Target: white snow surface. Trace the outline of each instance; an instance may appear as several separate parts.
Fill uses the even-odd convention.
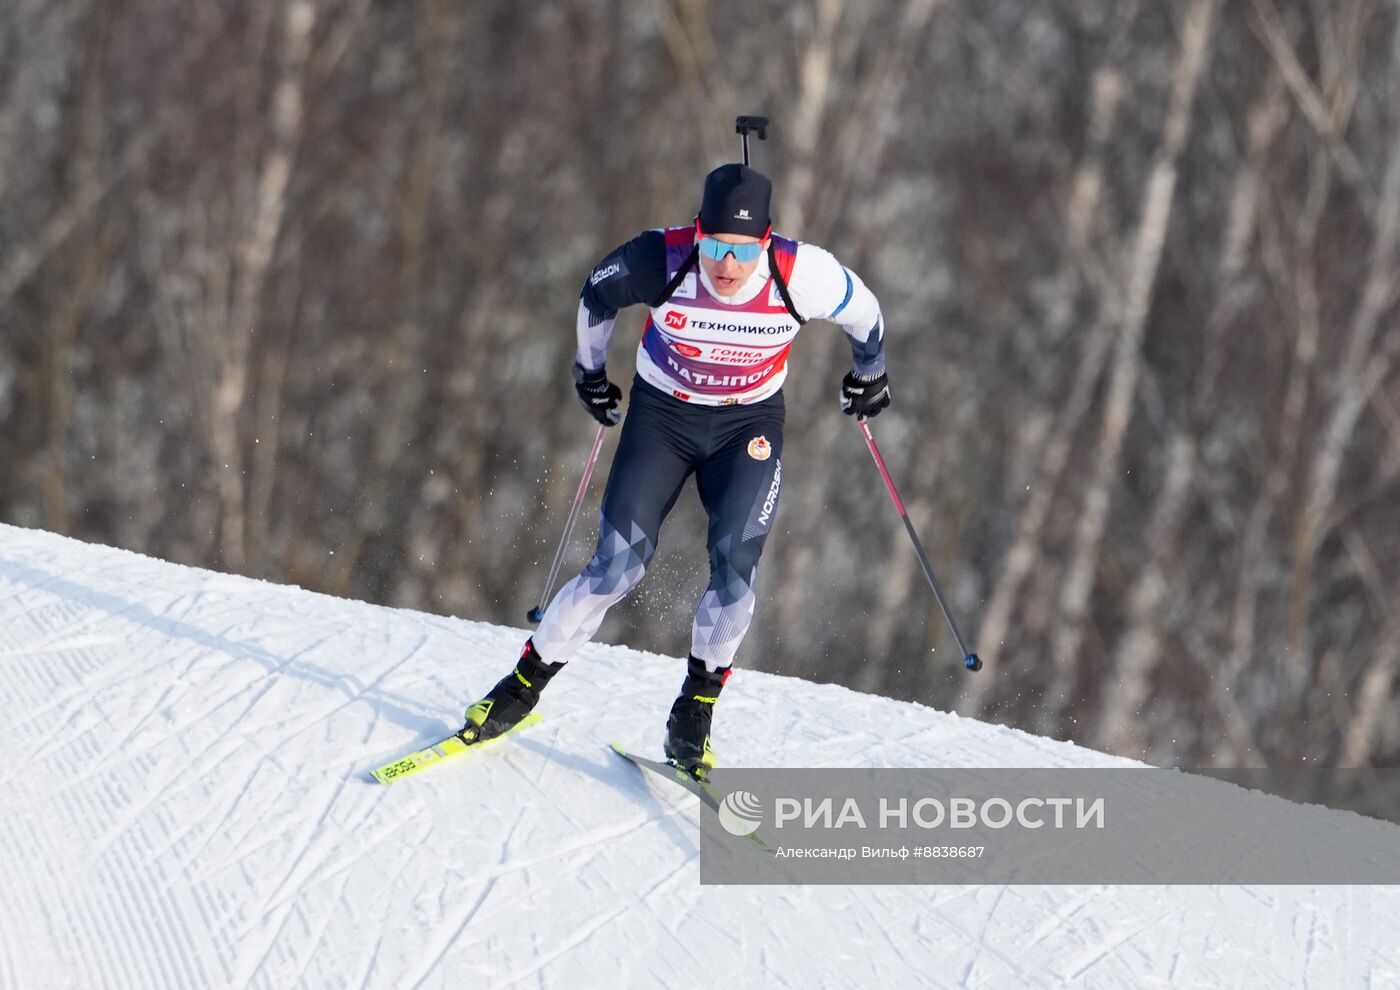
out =
[[[697,800],[667,782],[648,778],[608,750],[610,739],[655,754],[684,661],[595,643],[557,678],[540,706],[546,722],[495,747],[385,787],[366,771],[459,727],[461,708],[511,668],[526,631],[376,606],[177,565],[31,530],[0,527],[0,988],[319,987],[1231,987],[1400,987],[1400,887],[1054,887],[701,887]],[[1044,738],[830,685],[741,670],[729,683],[714,726],[720,759],[736,766],[1113,766],[1127,761]]]

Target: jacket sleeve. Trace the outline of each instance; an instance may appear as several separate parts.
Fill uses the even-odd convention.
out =
[[[605,367],[607,347],[619,309],[639,303],[649,303],[661,295],[666,285],[666,258],[664,234],[659,230],[649,230],[626,242],[604,257],[593,269],[582,286],[576,322],[578,347],[575,361],[587,370],[594,371]]]
[[[855,273],[841,264],[831,253],[816,245],[799,243],[789,286],[794,306],[804,318],[828,320],[837,324],[849,339],[853,354],[853,368],[860,375],[877,375],[885,371],[884,328],[878,300]]]

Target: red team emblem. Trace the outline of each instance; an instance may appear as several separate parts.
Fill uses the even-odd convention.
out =
[[[683,329],[687,326],[688,319],[686,315],[676,310],[666,312],[665,319],[666,326],[672,329]]]
[[[701,349],[687,344],[671,341],[671,347],[683,356],[694,358],[699,357],[702,353]]]

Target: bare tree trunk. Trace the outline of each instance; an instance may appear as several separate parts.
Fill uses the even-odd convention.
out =
[[[815,9],[816,22],[799,59],[797,75],[797,91],[792,119],[788,170],[780,183],[775,213],[785,228],[807,237],[802,224],[809,208],[807,201],[812,194],[816,151],[831,97],[831,77],[845,0],[820,0]],[[785,507],[788,519],[796,519],[795,531],[806,532],[818,525],[821,511],[818,491],[792,500]],[[805,602],[791,589],[776,601],[777,625],[783,629],[799,629]],[[813,541],[802,541],[784,569],[791,573],[813,573],[817,551]],[[822,442],[829,445],[832,431],[828,431]],[[830,461],[819,455],[819,463]],[[782,660],[774,666],[782,670]]]
[[[1170,597],[1170,581],[1164,559],[1178,543],[1182,519],[1195,478],[1200,437],[1191,434],[1192,422],[1180,423],[1168,444],[1168,469],[1148,530],[1147,557],[1127,596],[1129,624],[1115,651],[1115,674],[1107,689],[1097,737],[1111,752],[1141,753],[1146,745],[1141,710],[1150,695],[1151,680],[1162,653],[1162,616]],[[1207,324],[1207,343],[1192,417],[1197,425],[1211,422],[1215,409],[1219,376],[1225,360],[1226,339],[1244,302],[1240,288],[1248,259],[1247,246],[1256,229],[1260,191],[1260,173],[1267,151],[1287,114],[1276,75],[1250,117],[1249,147],[1233,183],[1224,231],[1218,279],[1219,295]]]
[[[248,390],[252,342],[259,321],[267,273],[279,238],[286,209],[286,195],[302,126],[304,73],[316,11],[310,0],[288,0],[284,8],[281,72],[272,103],[271,143],[262,163],[251,222],[240,247],[226,334],[216,345],[219,351],[209,425],[215,480],[222,501],[221,550],[226,567],[241,570],[247,557],[244,453],[240,433],[241,413]]]
[[[68,289],[55,308],[46,343],[48,390],[48,465],[44,487],[45,525],[60,534],[69,532],[66,468],[73,397],[71,383],[74,343],[86,314],[99,287],[109,251],[98,221],[86,217],[82,225],[88,227],[88,237],[74,240],[69,248]],[[76,117],[72,126],[75,151],[71,165],[71,199],[75,202],[97,203],[102,192],[100,155],[106,132],[100,106],[101,84],[99,69],[105,37],[105,14],[101,8],[94,11],[86,28],[84,43],[85,56]]]
[[[1103,715],[1096,728],[1099,737],[1110,751],[1122,754],[1142,754],[1145,746],[1141,708],[1149,697],[1151,677],[1161,652],[1161,613],[1168,599],[1170,578],[1163,564],[1177,534],[1195,476],[1195,444],[1181,432],[1173,438],[1166,477],[1147,532],[1147,560],[1134,581],[1127,597],[1129,626],[1116,648],[1114,678],[1105,702]]]
[[[1025,581],[1042,559],[1042,533],[1072,452],[1074,436],[1091,403],[1112,338],[1111,307],[1105,302],[1094,325],[1088,330],[1073,379],[1057,415],[1047,409],[1027,415],[1021,448],[1039,452],[1018,518],[1016,535],[998,576],[982,620],[979,642],[992,664],[1010,659],[998,659],[999,650],[1005,645]],[[1109,62],[1095,71],[1091,94],[1088,148],[1075,171],[1065,215],[1066,247],[1047,319],[1046,334],[1053,339],[1063,338],[1074,317],[1075,302],[1087,271],[1095,265],[1090,255],[1091,225],[1102,198],[1105,174],[1105,158],[1123,94],[1124,79],[1117,65]],[[992,677],[965,678],[957,709],[963,716],[980,715],[995,681]]]
[[[245,569],[254,576],[272,577],[276,574],[269,569],[267,556],[269,533],[274,516],[272,510],[283,429],[281,419],[284,387],[291,361],[293,335],[288,334],[265,345],[256,404],[249,472]]]
[[[0,39],[0,65],[7,65],[8,73],[0,73],[0,92],[5,98],[0,104],[0,195],[6,190],[12,165],[16,158],[17,132],[28,102],[30,88],[35,71],[32,59],[21,57],[23,41],[21,35],[20,25],[35,18],[39,4],[29,0],[16,0],[0,11]]]
[[[1288,673],[1294,689],[1300,692],[1311,675],[1305,624],[1315,553],[1330,529],[1328,515],[1336,498],[1339,476],[1353,432],[1375,389],[1384,381],[1394,355],[1384,339],[1377,343],[1382,316],[1396,300],[1397,237],[1400,233],[1400,128],[1396,128],[1388,153],[1369,267],[1351,323],[1346,352],[1333,389],[1334,401],[1320,442],[1314,452],[1304,506],[1295,524],[1295,552],[1289,614],[1291,656],[1297,659]],[[1400,20],[1398,16],[1392,43],[1391,106],[1400,104]]]
[[[714,105],[742,108],[742,99],[734,90],[727,74],[710,71],[723,60],[717,52],[710,19],[716,15],[713,6],[705,0],[660,0],[655,4],[663,24],[662,36],[678,76],[678,88],[686,95],[695,109],[694,119],[700,147],[712,153],[734,139],[728,115],[708,112]]]
[[[1212,684],[1215,705],[1221,714],[1227,740],[1233,751],[1219,753],[1219,765],[1243,765],[1261,758],[1250,714],[1241,704],[1237,692],[1241,676],[1254,658],[1259,622],[1260,599],[1268,580],[1266,569],[1271,522],[1283,505],[1305,444],[1306,413],[1320,335],[1319,297],[1314,259],[1318,221],[1332,184],[1333,166],[1326,153],[1314,168],[1303,214],[1290,228],[1297,247],[1290,254],[1283,246],[1277,221],[1261,224],[1261,256],[1278,289],[1296,298],[1296,327],[1290,364],[1277,417],[1277,442],[1258,494],[1245,517],[1234,566],[1235,586],[1229,616],[1226,649]]]
[[[83,190],[79,196],[66,203],[48,218],[42,228],[29,240],[17,246],[11,246],[0,261],[0,308],[6,307],[12,297],[67,240],[84,222],[88,221],[101,202],[116,184],[142,161],[154,142],[156,135],[153,131],[134,143],[119,166],[103,175],[100,184]]]
[[[397,284],[400,301],[397,323],[377,347],[376,369],[383,378],[386,398],[373,426],[373,437],[357,507],[358,523],[339,565],[346,573],[365,570],[362,553],[367,542],[402,548],[410,505],[405,489],[419,460],[409,454],[424,413],[429,377],[423,310],[429,263],[429,241],[440,156],[440,136],[443,132],[451,54],[457,42],[449,0],[421,0],[417,6],[423,26],[421,50],[417,53],[423,75],[421,108],[396,199]],[[361,574],[367,583],[361,590],[382,599],[390,596],[382,571],[390,560],[373,564],[378,573]]]
[[[1369,211],[1376,209],[1376,193],[1355,154],[1344,140],[1345,121],[1355,94],[1353,84],[1333,87],[1331,105],[1314,87],[1288,38],[1288,32],[1272,0],[1254,0],[1256,29],[1305,117],[1324,141],[1324,145],[1353,191],[1366,203]],[[1319,32],[1322,42],[1320,50],[1332,72],[1344,71],[1354,77],[1351,65],[1342,65],[1352,60],[1338,57],[1337,40],[1326,32]],[[1356,2],[1342,5],[1353,13],[1360,12],[1363,20],[1374,7],[1370,4]]]
[[[801,123],[792,128],[802,144],[793,150],[794,163],[782,187],[779,216],[784,227],[809,239],[814,235],[802,224],[814,214],[818,198],[814,193],[817,145],[825,115],[832,111],[833,95],[829,90],[829,77],[838,39],[832,35],[840,25],[841,4],[823,0],[816,36],[802,59]],[[843,137],[842,146],[860,151],[859,158],[848,158],[846,175],[877,176],[895,128],[893,120],[909,81],[909,71],[915,49],[925,37],[942,0],[914,0],[905,7],[897,42],[883,53],[881,73],[871,90],[875,94],[869,112],[858,116],[859,130]],[[820,383],[821,394],[830,394],[839,378],[831,366],[845,364],[849,353],[843,340],[812,355],[803,379]],[[794,520],[791,529],[796,532],[811,532],[821,527],[821,500],[816,492],[785,507],[785,518]],[[841,434],[849,428],[844,422],[821,432],[816,441],[815,463],[832,466],[843,459],[835,453],[842,445]],[[803,625],[800,614],[806,606],[801,595],[790,592],[777,601],[777,628],[796,629]],[[802,541],[783,566],[785,573],[810,574],[816,560],[815,541]],[[847,436],[845,446],[858,458],[863,458],[859,443]],[[840,182],[842,174],[833,170],[823,181]],[[883,494],[872,488],[872,498],[883,498]],[[895,540],[905,539],[901,529]]]
[[[1362,767],[1374,765],[1373,755],[1379,746],[1382,735],[1393,716],[1395,704],[1394,691],[1400,659],[1400,625],[1392,624],[1389,634],[1379,642],[1361,685],[1355,714],[1344,730],[1343,751],[1338,763],[1340,767]]]
[[[1189,131],[1194,100],[1217,6],[1215,0],[1195,0],[1186,16],[1181,50],[1174,72],[1171,100],[1157,157],[1144,194],[1141,219],[1129,263],[1126,292],[1100,442],[1076,534],[1072,559],[1062,586],[1059,619],[1054,636],[1055,674],[1040,722],[1045,731],[1056,731],[1077,686],[1080,647],[1083,642],[1102,538],[1119,469],[1123,440],[1131,417],[1141,359],[1140,344],[1149,311],[1175,190],[1178,162]]]
[[[778,215],[786,227],[795,231],[803,231],[809,202],[815,189],[816,157],[825,119],[833,96],[832,86],[837,43],[840,37],[839,30],[846,0],[817,0],[815,32],[804,48],[798,69],[798,95],[790,123],[791,139],[788,143],[791,163],[781,185]]]
[[[1392,607],[1400,588],[1386,586],[1361,538],[1356,533],[1348,533],[1348,547],[1354,557],[1365,561],[1359,566],[1367,575],[1366,583],[1371,590],[1371,599],[1379,614],[1388,615],[1378,637],[1369,663],[1365,665],[1353,710],[1344,710],[1334,724],[1342,733],[1342,751],[1337,764],[1342,767],[1362,767],[1376,765],[1376,753],[1387,735],[1393,741],[1398,735],[1394,717],[1395,704],[1394,689],[1400,670],[1400,613]]]

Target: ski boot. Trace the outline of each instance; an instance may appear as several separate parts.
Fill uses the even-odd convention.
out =
[[[469,744],[484,742],[506,732],[527,716],[539,701],[540,693],[554,675],[563,667],[563,663],[550,664],[543,661],[529,639],[513,671],[495,685],[484,698],[468,707],[465,713],[466,723],[458,735]]]
[[[714,706],[731,670],[728,666],[709,673],[703,661],[691,656],[689,660],[688,675],[668,717],[664,754],[669,761],[701,782],[707,780],[709,772],[716,764],[709,737]]]

